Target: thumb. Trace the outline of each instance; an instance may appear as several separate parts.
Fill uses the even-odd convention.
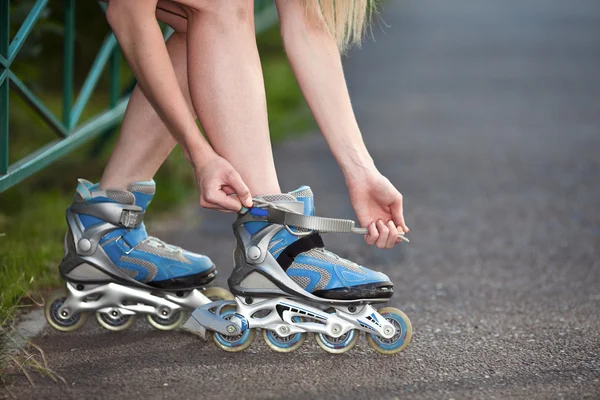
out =
[[[403,213],[403,204],[402,200],[400,200],[391,205],[392,218],[395,225],[400,227],[404,233],[408,233],[409,229],[406,224]]]
[[[253,204],[251,193],[239,174],[235,170],[228,176],[228,183],[230,187],[234,190],[237,195],[239,200],[243,206],[247,208],[251,208]]]

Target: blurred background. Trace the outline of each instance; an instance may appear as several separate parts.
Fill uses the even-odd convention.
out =
[[[91,323],[67,339],[47,330],[42,337],[56,369],[85,388],[120,395],[153,390],[188,397],[197,395],[199,387],[206,397],[315,398],[517,398],[598,398],[600,391],[600,60],[600,3],[596,0],[390,0],[381,2],[368,39],[344,58],[346,77],[363,136],[378,167],[403,193],[411,243],[389,252],[366,247],[361,237],[326,235],[328,249],[389,275],[395,286],[390,305],[406,311],[414,326],[413,342],[403,354],[390,358],[374,357],[364,340],[346,356],[333,358],[309,342],[296,352],[279,356],[255,342],[250,350],[231,358],[184,335],[150,333],[142,327],[110,337]],[[92,142],[0,195],[0,286],[3,306],[9,307],[26,291],[57,285],[56,265],[62,254],[63,218],[78,176],[97,181],[114,138]],[[348,218],[353,216],[343,178],[308,112],[288,66],[276,26],[258,37],[266,80],[270,122],[279,177],[285,191],[308,183],[315,193],[317,215]],[[151,233],[189,249],[209,253],[221,270],[216,282],[223,286],[231,269],[231,216],[202,210],[195,205],[196,194],[190,169],[177,150],[157,175],[158,195],[151,214]],[[61,1],[52,2],[18,62],[19,74],[58,112],[61,99],[56,78],[61,72]],[[108,28],[96,3],[77,2],[76,78],[81,82]],[[24,154],[54,136],[13,95],[11,99],[11,155]],[[88,112],[103,108],[107,102],[106,82],[99,84]],[[11,2],[13,23],[17,26],[31,1]],[[86,368],[69,353],[70,348],[86,348]],[[106,367],[105,349],[119,353],[118,362]],[[169,351],[157,358],[153,348],[169,345]],[[130,385],[132,370],[139,371],[137,385]],[[199,381],[198,375],[210,377],[210,384]],[[25,384],[18,384],[23,393],[31,393]]]

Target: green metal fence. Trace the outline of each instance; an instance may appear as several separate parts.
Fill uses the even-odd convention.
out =
[[[65,0],[63,64],[62,114],[60,118],[52,113],[44,104],[10,68],[31,31],[47,5],[49,0],[37,0],[14,38],[10,39],[10,0],[0,0],[0,193],[29,176],[42,169],[87,141],[114,127],[121,121],[128,102],[128,95],[122,96],[120,92],[120,51],[114,35],[110,34],[105,39],[76,98],[73,97],[74,89],[75,14],[76,0]],[[9,110],[9,88],[17,92],[57,134],[57,139],[9,166],[9,135],[10,131]],[[81,123],[81,116],[104,70],[108,65],[109,71],[109,103],[106,109]],[[255,18],[257,32],[263,31],[276,23],[277,17],[274,5],[271,0],[255,0]],[[106,7],[102,2],[101,7]]]

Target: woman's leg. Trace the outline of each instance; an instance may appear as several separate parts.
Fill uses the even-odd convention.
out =
[[[168,129],[138,86],[136,85],[130,100],[124,117],[119,136],[100,182],[100,188],[126,189],[133,182],[151,180],[177,143],[170,133]],[[187,82],[186,33],[175,32],[167,42],[167,48],[176,73],[179,85],[191,109],[191,101]]]
[[[143,93],[137,84],[129,101],[121,127],[119,136],[100,182],[100,188],[126,189],[132,182],[145,181],[152,179],[158,169],[163,163],[177,143],[162,120]],[[187,21],[184,11],[176,5],[169,2],[159,1],[157,6],[156,17],[160,20],[170,25],[176,32],[167,40],[167,50],[176,75],[179,86],[186,99],[188,106],[192,109],[187,77],[187,52],[186,35]]]
[[[254,196],[280,192],[272,154],[268,123],[263,75],[255,37],[253,0],[229,0],[225,1],[203,0],[176,0],[185,6],[188,18],[187,34],[188,40],[188,70],[190,90],[194,106],[201,123],[215,151],[231,163],[240,174]]]
[[[157,17],[179,31],[189,30],[188,37],[193,43],[188,44],[190,55],[190,81],[194,82],[194,104],[213,147],[237,169],[254,196],[269,193],[280,192],[274,165],[268,129],[263,77],[254,34],[252,1],[233,0],[217,7],[205,1],[184,0],[185,10],[173,3],[160,1],[158,5]],[[125,187],[133,181],[151,179],[175,144],[162,121],[140,89],[136,88],[127,111],[120,136],[101,182],[102,187]],[[188,83],[184,77],[186,57],[180,33],[169,41],[168,49],[181,89],[190,103]]]
[[[240,195],[247,204],[247,190],[239,175],[227,161],[217,155],[209,144],[202,136],[196,122],[196,117],[190,108],[180,87],[156,17],[157,0],[110,0],[107,12],[107,18],[136,77],[140,88],[144,93],[171,133],[181,145],[187,158],[193,165],[201,197],[201,203],[207,206],[236,209],[239,205],[239,201],[227,197],[226,192],[231,189]],[[207,165],[214,165],[213,169],[206,168]]]

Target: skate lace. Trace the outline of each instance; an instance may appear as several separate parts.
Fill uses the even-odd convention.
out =
[[[179,247],[171,245],[155,237],[149,236],[137,244],[129,248],[125,253],[127,255],[137,249],[140,244],[146,244],[157,249],[172,253],[182,254],[183,250]],[[124,236],[119,236],[116,241],[122,240]]]
[[[182,251],[183,250],[179,247],[172,245],[169,244],[157,238],[152,236],[148,236],[144,241],[144,243],[156,248],[165,250],[174,253],[181,253]]]

